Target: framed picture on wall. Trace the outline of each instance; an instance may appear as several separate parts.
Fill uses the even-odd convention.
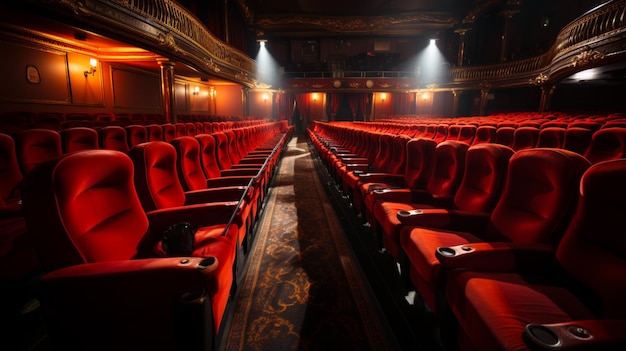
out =
[[[41,80],[39,71],[37,67],[32,65],[28,65],[27,67],[26,65],[26,78],[28,83],[36,84],[40,84]]]

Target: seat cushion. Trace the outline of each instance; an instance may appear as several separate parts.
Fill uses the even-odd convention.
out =
[[[465,335],[469,335],[470,341],[476,350],[524,350],[529,348],[521,338],[525,327],[528,323],[554,323],[574,320],[595,319],[590,310],[565,288],[554,285],[555,282],[547,279],[510,273],[492,273],[456,270],[448,273],[446,294],[449,305]]]

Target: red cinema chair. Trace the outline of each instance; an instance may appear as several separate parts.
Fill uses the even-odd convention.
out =
[[[136,145],[149,141],[148,138],[147,128],[143,125],[133,124],[135,125],[129,125],[124,127],[126,131],[127,137],[127,141],[129,148],[131,148]]]
[[[15,137],[16,150],[18,161],[20,162],[22,173],[25,175],[42,162],[58,157],[62,154],[62,144],[60,134],[56,131],[48,129],[29,129],[19,132]]]
[[[626,232],[617,229],[626,226],[624,211],[626,204],[626,159],[598,162],[587,170],[581,180],[577,210],[556,250],[547,250],[541,247],[502,243],[482,244],[469,244],[442,248],[447,254],[438,256],[442,266],[449,270],[445,295],[451,310],[457,321],[460,349],[478,350],[626,350],[626,284],[624,280],[626,273]]]
[[[441,309],[443,301],[438,297],[445,280],[445,275],[436,256],[437,248],[444,246],[454,246],[467,244],[484,245],[494,245],[500,241],[509,245],[535,245],[551,248],[555,247],[564,232],[576,204],[577,192],[581,176],[590,164],[584,157],[566,150],[556,149],[529,149],[516,152],[509,161],[507,177],[502,194],[491,214],[476,215],[445,214],[440,219],[438,214],[423,214],[425,222],[441,220],[446,223],[431,227],[403,227],[400,232],[400,241],[402,249],[408,261],[403,273],[408,275],[417,292],[429,308],[436,313]]]
[[[101,150],[102,149],[124,152],[128,152],[129,148],[127,138],[127,133],[123,126],[106,126],[98,129],[98,136]]]
[[[62,145],[62,150],[64,153],[68,153],[77,151],[98,149],[99,145],[98,138],[98,134],[96,130],[92,128],[82,127],[75,127],[61,130],[59,133],[61,137]]]
[[[589,147],[585,153],[585,157],[593,164],[603,161],[622,158],[626,158],[626,128],[616,127],[604,128],[597,131],[593,135]]]
[[[125,153],[107,150],[88,150],[68,154],[37,167],[25,178],[23,192],[25,217],[45,273],[38,283],[36,293],[41,305],[48,335],[54,348],[61,350],[91,349],[96,350],[161,350],[184,349],[212,350],[215,346],[212,341],[218,330],[230,295],[232,282],[232,243],[225,233],[231,232],[217,217],[226,216],[234,207],[221,204],[206,204],[155,211],[145,214],[133,185],[133,164]],[[164,231],[172,224],[189,219],[197,225],[191,254],[173,258],[160,249]]]

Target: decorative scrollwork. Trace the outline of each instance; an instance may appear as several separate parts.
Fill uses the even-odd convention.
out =
[[[160,45],[165,47],[177,53],[181,53],[184,51],[177,45],[175,37],[172,33],[160,33],[158,36],[158,40]]]
[[[533,78],[529,80],[529,82],[530,84],[539,86],[543,85],[549,80],[549,76],[545,75],[544,73],[540,73],[540,74]]]
[[[604,59],[605,56],[606,55],[599,51],[590,49],[580,53],[573,58],[571,63],[573,67],[578,67],[585,66],[595,61]]]

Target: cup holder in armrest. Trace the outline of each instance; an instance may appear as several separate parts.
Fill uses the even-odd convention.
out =
[[[456,255],[456,251],[452,248],[448,247],[440,247],[436,249],[438,250],[437,251],[440,255],[448,257],[451,257]]]
[[[552,348],[560,345],[561,341],[558,336],[554,331],[547,327],[543,325],[537,324],[528,324],[525,328],[524,335],[528,342],[533,344],[544,348],[548,347]]]
[[[423,213],[423,210],[417,209],[419,210],[401,210],[397,212],[397,216],[403,217],[407,217],[415,215],[418,215]]]
[[[215,257],[208,257],[203,259],[198,263],[197,267],[198,269],[203,270],[208,268],[216,264],[217,260]]]

